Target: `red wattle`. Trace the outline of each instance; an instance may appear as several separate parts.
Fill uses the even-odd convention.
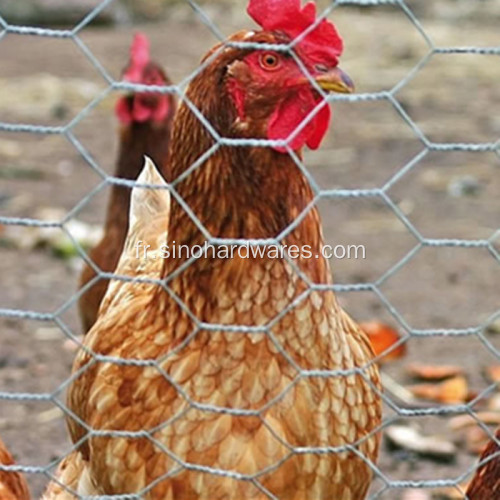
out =
[[[275,110],[269,121],[268,128],[268,139],[273,140],[285,140],[294,135],[288,144],[292,150],[297,150],[301,148],[306,144],[312,149],[318,148],[328,128],[330,117],[330,108],[326,103],[306,125],[302,124],[311,111],[315,108],[317,104],[311,92],[308,90],[299,94],[289,98],[282,102],[280,106]],[[286,147],[277,147],[273,148],[280,152],[286,152]],[[300,127],[300,131],[295,134],[293,133]]]
[[[157,122],[163,121],[165,119],[169,112],[169,103],[168,99],[164,96],[161,96],[163,97],[159,99],[157,107],[153,110],[152,117],[153,120]]]
[[[152,108],[142,103],[140,96],[136,96],[133,103],[132,108],[132,116],[135,121],[140,122],[144,122],[150,119],[152,115]]]
[[[130,124],[132,122],[142,123],[147,121],[162,122],[168,115],[170,108],[169,102],[167,96],[160,96],[154,106],[146,104],[141,100],[141,94],[134,96],[131,104],[130,97],[123,97],[118,100],[115,107],[115,112],[117,117],[120,122],[126,125]]]
[[[132,117],[130,113],[129,106],[126,98],[122,96],[117,102],[115,108],[115,112],[118,119],[121,123],[126,124],[130,124],[132,121]]]
[[[317,113],[313,121],[315,125],[315,129],[308,139],[306,143],[309,148],[313,150],[318,149],[329,127],[330,122],[331,118],[331,110],[329,104],[323,101],[323,106]]]

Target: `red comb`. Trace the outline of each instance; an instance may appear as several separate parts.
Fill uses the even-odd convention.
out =
[[[125,79],[133,83],[139,83],[141,76],[143,70],[150,61],[150,44],[148,39],[145,34],[139,32],[135,34],[132,43],[130,50],[130,63],[124,75]]]
[[[293,40],[310,27],[316,22],[316,6],[314,2],[309,2],[301,8],[301,0],[250,0],[247,10],[248,14],[264,29],[268,31],[282,31]],[[323,19],[310,31],[298,45],[300,54],[313,62],[330,64],[337,61],[343,50],[343,42],[334,25],[328,19]]]
[[[141,66],[145,66],[149,62],[150,58],[150,44],[148,39],[145,34],[139,32],[134,35],[134,38],[131,46],[130,55],[132,63]]]

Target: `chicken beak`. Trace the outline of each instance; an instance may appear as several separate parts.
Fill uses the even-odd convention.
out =
[[[354,85],[352,81],[348,75],[339,68],[337,67],[325,73],[320,75],[315,78],[315,80],[321,89],[327,92],[346,93],[350,93],[354,92]]]

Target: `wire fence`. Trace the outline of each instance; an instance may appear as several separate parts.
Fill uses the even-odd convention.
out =
[[[405,332],[401,344],[413,337],[445,336],[449,337],[476,336],[497,360],[500,354],[485,334],[487,326],[500,318],[500,309],[476,327],[448,329],[417,329],[412,327],[381,290],[381,286],[405,266],[424,248],[484,248],[500,265],[500,254],[494,243],[500,236],[500,229],[486,239],[445,239],[425,238],[390,196],[390,189],[420,164],[431,151],[492,152],[500,157],[500,141],[477,143],[431,141],[399,102],[399,92],[438,54],[500,55],[500,47],[455,46],[447,47],[437,45],[426,31],[425,27],[403,0],[339,0],[332,2],[313,25],[288,45],[264,45],[260,43],[230,42],[195,0],[186,0],[199,18],[222,44],[204,63],[177,85],[165,86],[147,86],[115,80],[79,36],[114,0],[104,0],[72,29],[62,30],[12,25],[0,16],[1,38],[8,34],[66,39],[80,50],[105,80],[107,87],[70,121],[64,126],[48,126],[19,123],[0,122],[0,131],[36,134],[55,134],[65,137],[102,179],[101,183],[71,209],[61,221],[50,221],[0,216],[0,225],[59,228],[72,240],[82,257],[95,271],[98,278],[156,284],[164,289],[194,324],[194,330],[175,351],[182,349],[201,331],[254,335],[264,334],[294,369],[297,375],[288,387],[258,410],[222,407],[196,402],[162,366],[163,360],[124,359],[92,353],[93,362],[142,367],[155,367],[188,404],[183,411],[154,430],[128,431],[108,431],[92,429],[60,401],[62,395],[81,373],[77,371],[52,393],[24,393],[0,391],[0,401],[48,401],[89,431],[84,440],[99,436],[147,438],[177,465],[141,491],[120,497],[143,498],[161,481],[183,470],[196,471],[248,482],[269,498],[278,498],[260,482],[263,476],[277,469],[296,454],[333,454],[348,451],[361,458],[373,472],[382,486],[369,497],[382,498],[388,491],[403,488],[419,488],[458,487],[471,474],[472,466],[456,478],[435,480],[395,480],[359,451],[359,442],[338,446],[292,446],[274,433],[262,414],[279,401],[302,380],[309,378],[332,378],[356,375],[362,378],[393,412],[393,417],[385,416],[382,424],[367,435],[366,440],[401,418],[468,414],[487,430],[477,417],[474,405],[498,389],[493,383],[467,404],[441,405],[418,409],[401,407],[387,394],[380,391],[367,373],[374,361],[365,366],[332,370],[305,370],[283,347],[272,329],[289,313],[315,292],[353,292],[368,291],[374,293]],[[365,283],[339,284],[316,284],[285,252],[284,257],[295,274],[306,285],[306,290],[281,310],[275,318],[263,325],[255,326],[216,324],[200,321],[169,285],[198,259],[194,256],[187,260],[165,279],[132,277],[102,272],[89,258],[66,226],[98,192],[112,185],[135,187],[138,183],[109,176],[75,135],[74,128],[112,92],[116,90],[173,94],[192,111],[214,140],[214,145],[207,151],[184,173],[168,186],[169,195],[185,210],[208,243],[214,245],[280,246],[283,240],[298,228],[313,208],[323,199],[370,198],[382,200],[418,243],[376,281]],[[183,93],[194,78],[201,73],[229,46],[252,49],[282,51],[291,55],[314,87],[330,103],[338,102],[387,101],[411,129],[421,144],[421,151],[403,166],[379,189],[322,189],[289,144],[320,111],[322,105],[316,106],[288,140],[247,139],[222,137],[204,115]],[[177,191],[177,186],[203,164],[222,147],[248,146],[285,148],[312,188],[313,198],[292,224],[274,238],[255,240],[218,238],[212,235]],[[363,7],[391,5],[400,9],[427,44],[427,54],[390,90],[371,93],[344,95],[325,95],[297,54],[296,48],[318,24],[338,7],[345,5]],[[258,417],[274,436],[288,451],[278,462],[255,474],[247,474],[192,463],[175,454],[154,434],[182,417],[192,408],[218,414]],[[68,299],[66,303],[53,313],[1,308],[0,317],[54,322],[71,341],[82,344],[79,338],[60,317],[72,307],[85,291],[84,288]],[[19,471],[28,474],[43,474],[53,481],[55,470],[64,456],[51,463],[41,466],[0,466],[0,470]],[[75,451],[82,442],[76,442],[71,450]]]

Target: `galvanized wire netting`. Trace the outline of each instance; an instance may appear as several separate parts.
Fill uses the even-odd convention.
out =
[[[72,240],[82,257],[97,272],[98,278],[113,278],[125,281],[151,282],[163,287],[197,326],[178,349],[187,344],[200,330],[267,335],[279,351],[295,369],[298,375],[292,384],[276,400],[282,398],[290,388],[304,378],[346,376],[356,373],[370,383],[363,367],[350,370],[321,371],[302,369],[279,343],[272,331],[273,326],[314,291],[359,292],[373,292],[405,332],[401,344],[411,338],[437,336],[474,336],[499,360],[500,354],[484,333],[487,326],[500,317],[500,309],[476,327],[457,329],[417,329],[410,326],[380,287],[405,266],[425,247],[444,248],[484,248],[500,265],[500,253],[494,244],[500,235],[500,229],[486,239],[429,239],[420,232],[391,197],[389,190],[424,160],[430,152],[492,152],[500,157],[500,141],[480,143],[445,143],[431,141],[402,106],[398,96],[402,89],[438,54],[500,55],[500,47],[453,46],[447,47],[437,45],[425,30],[425,26],[402,0],[336,0],[318,17],[318,22],[342,5],[367,6],[391,5],[400,9],[427,44],[427,53],[413,69],[391,89],[374,93],[324,96],[328,102],[387,101],[410,128],[421,145],[421,151],[403,166],[381,187],[370,189],[322,189],[300,159],[287,145],[317,114],[321,106],[314,110],[287,141],[222,138],[198,109],[185,97],[184,92],[189,83],[214,58],[224,49],[224,45],[205,63],[179,83],[168,87],[150,87],[114,80],[79,35],[114,0],[104,0],[71,30],[61,30],[11,25],[0,16],[1,37],[9,34],[66,39],[80,50],[106,81],[107,87],[68,123],[62,127],[0,122],[0,131],[61,135],[69,141],[102,180],[96,188],[81,200],[75,200],[75,205],[62,220],[50,222],[28,218],[0,217],[0,224],[9,226],[50,227],[60,229]],[[113,184],[131,186],[137,183],[109,176],[74,133],[75,127],[112,92],[118,90],[173,93],[188,106],[214,139],[215,144],[182,175],[168,186],[171,196],[186,210],[209,244],[276,246],[302,222],[310,209],[324,199],[371,198],[382,201],[418,243],[401,259],[394,263],[380,278],[373,282],[326,286],[313,283],[285,252],[285,257],[296,274],[308,287],[307,291],[283,309],[281,313],[267,325],[256,327],[201,323],[169,286],[170,282],[197,259],[194,255],[164,281],[122,276],[102,272],[88,257],[66,226],[89,202],[94,195]],[[177,184],[201,165],[222,146],[277,146],[285,147],[314,190],[314,199],[288,228],[271,240],[220,239],[211,235],[176,191]],[[466,404],[412,409],[401,407],[387,394],[379,394],[386,406],[392,410],[393,416],[385,418],[381,430],[402,417],[414,417],[468,414],[477,420],[474,405],[497,389],[492,384]],[[152,431],[130,432],[106,432],[88,429],[89,436],[114,435],[125,437],[148,437],[179,465],[161,479],[170,476],[185,468],[251,482],[270,498],[276,498],[258,480],[267,470],[251,476],[184,462],[151,436]],[[108,362],[138,366],[155,366],[189,403],[189,407],[212,412],[261,417],[267,406],[274,404],[275,399],[259,410],[246,410],[205,405],[195,401],[158,365],[158,361],[126,360],[94,355],[95,362]],[[417,481],[391,479],[377,464],[368,462],[381,486],[370,498],[381,498],[388,490],[413,487],[430,488],[459,485],[471,472],[471,467],[452,479]],[[73,342],[80,342],[77,336],[61,318],[78,300],[85,289],[69,297],[66,303],[53,313],[40,313],[34,310],[0,309],[0,317],[54,322]],[[63,392],[79,374],[75,373],[52,393],[24,393],[0,391],[0,401],[48,401],[85,426],[61,401]],[[290,53],[316,90],[322,92],[293,49],[314,26],[287,46],[266,46],[241,42],[236,45],[259,49],[270,48]],[[342,447],[293,447],[285,442],[290,455],[272,467],[278,467],[294,453],[338,453],[346,450],[361,455],[355,444]],[[44,474],[51,480],[61,458],[43,466],[0,466],[0,470],[17,470],[29,474]],[[224,35],[196,1],[186,0],[199,18],[221,42],[225,41]],[[151,485],[139,494],[129,494],[126,498],[142,498],[155,484]]]

